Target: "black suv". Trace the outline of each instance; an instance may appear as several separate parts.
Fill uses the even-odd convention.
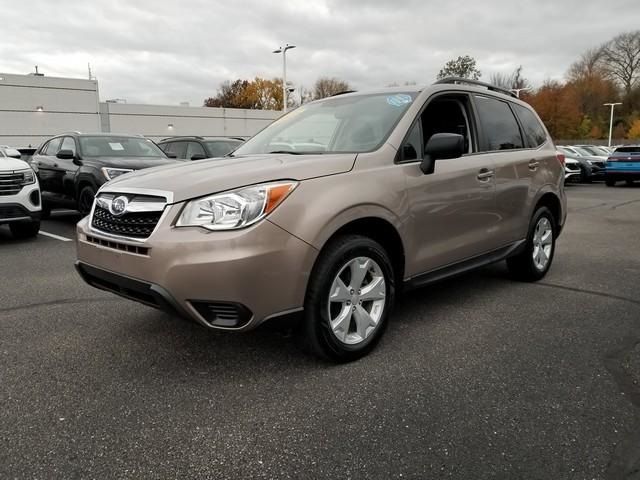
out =
[[[75,132],[55,136],[43,144],[32,157],[31,163],[38,176],[43,197],[43,216],[46,217],[52,209],[57,207],[77,209],[84,215],[90,212],[96,192],[102,184],[122,174],[144,168],[168,164],[177,162],[168,158],[152,141],[141,136],[113,134],[86,134]]]
[[[173,137],[164,139],[158,142],[158,146],[163,150],[168,157],[186,160],[198,160],[208,158],[213,158],[222,157],[230,153],[239,147],[245,141],[237,137],[226,137],[208,138],[197,136],[189,137]]]

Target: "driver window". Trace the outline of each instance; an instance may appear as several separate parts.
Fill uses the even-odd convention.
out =
[[[423,112],[421,116],[425,145],[431,136],[436,133],[450,133],[459,134],[464,137],[465,145],[465,151],[472,154],[474,144],[471,137],[471,131],[469,122],[468,107],[468,101],[466,96],[462,97],[440,97],[432,101]]]
[[[465,143],[465,149],[466,153],[472,153],[474,149],[468,112],[470,111],[467,96],[448,96],[440,96],[430,102],[412,128],[402,148],[401,157],[403,161],[422,160],[425,146],[431,136],[436,133],[453,133],[463,135]]]

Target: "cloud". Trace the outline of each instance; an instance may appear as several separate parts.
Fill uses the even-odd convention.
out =
[[[399,0],[394,2],[367,0],[317,0],[211,2],[206,0],[148,1],[25,0],[4,10],[0,46],[0,70],[10,73],[29,73],[37,63],[46,75],[86,77],[88,61],[99,79],[102,98],[125,98],[130,102],[175,104],[186,100],[197,106],[214,93],[222,81],[244,78],[281,76],[281,58],[270,51],[286,42],[299,46],[288,53],[288,81],[310,87],[319,76],[337,76],[359,89],[374,88],[397,82],[431,83],[446,60],[465,54],[474,55],[485,80],[494,72],[508,73],[523,64],[525,76],[537,85],[548,78],[561,78],[580,52],[603,43],[620,32],[637,29],[640,6],[637,1],[613,0],[606,5],[574,0],[525,2],[490,0],[484,2]]]

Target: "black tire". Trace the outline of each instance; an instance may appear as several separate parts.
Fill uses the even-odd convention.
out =
[[[84,186],[80,191],[78,195],[77,204],[77,208],[80,213],[84,216],[88,215],[91,211],[95,197],[96,191],[92,186]]]
[[[394,270],[388,254],[381,245],[369,238],[357,235],[345,235],[332,241],[323,249],[312,272],[307,289],[304,308],[304,318],[298,326],[297,337],[303,349],[322,358],[337,362],[347,362],[355,360],[367,354],[374,348],[384,331],[394,304],[396,287]],[[385,283],[384,305],[381,316],[372,332],[357,344],[351,345],[339,340],[332,330],[329,315],[329,297],[332,285],[338,274],[351,260],[365,256],[374,261],[380,269]]]
[[[614,180],[610,179],[605,179],[605,183],[607,187],[614,187],[616,182]]]
[[[592,179],[590,175],[587,171],[586,167],[581,166],[580,183],[592,183]]]
[[[31,222],[15,222],[9,224],[10,229],[13,236],[18,239],[24,239],[36,237],[38,233],[40,228],[40,221],[33,221]]]
[[[632,180],[626,180],[626,185],[631,186],[635,185],[634,184],[634,181]]]
[[[40,218],[43,220],[49,219],[50,218],[52,209],[50,204],[46,203],[43,202],[41,208],[41,214]]]
[[[552,213],[548,208],[543,206],[538,208],[531,219],[525,244],[524,250],[517,255],[507,259],[507,264],[509,271],[514,279],[531,282],[540,280],[545,276],[552,264],[555,251],[557,232],[557,223]],[[539,268],[534,261],[534,240],[536,233],[536,228],[543,217],[546,218],[549,222],[552,231],[550,256],[544,268]]]

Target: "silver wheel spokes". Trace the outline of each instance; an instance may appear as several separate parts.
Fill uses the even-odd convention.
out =
[[[371,335],[376,328],[382,316],[386,300],[386,287],[383,273],[379,265],[373,260],[367,257],[358,257],[345,264],[335,278],[331,287],[328,303],[328,312],[331,328],[337,339],[346,344],[356,344],[362,342]]]
[[[537,269],[544,270],[550,260],[553,246],[553,231],[550,221],[545,217],[541,217],[535,227],[533,241],[533,252],[532,254],[534,263]]]

